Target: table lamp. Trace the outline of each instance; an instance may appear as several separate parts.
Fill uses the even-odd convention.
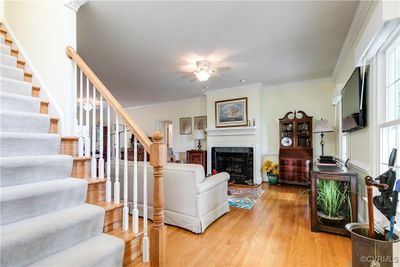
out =
[[[194,133],[194,139],[198,141],[198,145],[197,146],[199,152],[201,149],[201,140],[203,140],[205,136],[204,135],[204,130],[195,130]]]
[[[321,118],[321,120],[318,120],[315,125],[314,129],[314,133],[320,133],[321,137],[321,143],[320,141],[321,146],[321,150],[322,152],[321,156],[324,156],[324,147],[325,143],[323,138],[324,138],[325,133],[332,132],[334,131],[332,126],[330,125],[328,121]]]
[[[347,118],[343,119],[342,124],[342,130],[344,131],[348,131],[357,127],[358,126],[356,121],[355,118],[351,117],[345,117]]]

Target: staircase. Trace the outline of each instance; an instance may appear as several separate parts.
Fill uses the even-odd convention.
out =
[[[19,59],[19,52],[15,47],[5,28],[0,24],[1,61],[0,68],[0,169],[1,173],[0,192],[1,217],[0,222],[1,244],[0,248],[1,258],[0,266],[51,266],[64,267],[79,266],[119,266],[127,264],[147,251],[141,249],[142,239],[148,246],[147,233],[147,214],[144,221],[146,228],[139,232],[138,210],[133,210],[134,218],[129,218],[127,201],[120,202],[119,193],[111,196],[109,170],[111,158],[107,159],[107,180],[101,173],[105,166],[100,164],[93,168],[93,164],[99,164],[91,157],[97,153],[90,153],[90,142],[85,146],[83,136],[64,137],[58,134],[58,118],[48,115],[50,102],[40,99],[40,88],[32,84],[32,74],[24,70],[26,63]],[[152,266],[163,266],[165,262],[165,228],[162,215],[162,184],[154,194],[159,206],[150,235],[152,242],[150,253],[150,262]],[[161,143],[162,137],[156,134],[157,143],[151,143],[136,126],[127,116],[120,105],[109,101],[116,101],[107,90],[105,98],[112,109],[118,110],[121,117],[131,131],[137,135],[150,153],[156,176],[162,178],[162,158],[158,157],[163,147]],[[73,50],[75,58],[79,57]],[[158,179],[159,185],[163,181]]]

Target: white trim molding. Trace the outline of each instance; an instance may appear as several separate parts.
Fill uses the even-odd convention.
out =
[[[355,42],[369,11],[374,1],[362,0],[360,2],[351,25],[348,33],[345,40],[339,56],[334,69],[332,76],[336,78],[339,72],[350,52]]]
[[[359,160],[354,160],[350,159],[349,164],[350,167],[355,169],[368,175],[370,174],[370,165],[364,162],[358,161]]]
[[[332,105],[337,105],[341,100],[341,96],[342,96],[341,94],[343,89],[345,85],[345,83],[340,83],[336,85],[334,92],[332,96]]]
[[[83,5],[89,1],[87,0],[65,0],[64,3],[65,6],[71,9],[76,12],[78,12],[79,8]]]

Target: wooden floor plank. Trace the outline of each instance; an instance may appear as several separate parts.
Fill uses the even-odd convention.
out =
[[[343,267],[350,266],[351,252],[351,245],[350,238],[324,233],[312,233],[310,229],[310,220],[308,198],[304,196],[304,188],[291,186],[271,186],[264,184],[264,193],[250,211],[231,207],[231,212],[223,216],[208,228],[204,234],[198,235],[176,227],[168,226],[167,245],[167,266],[194,266],[198,267],[223,266],[266,266],[289,267]],[[149,266],[149,264],[143,264],[140,257],[127,266],[129,267],[144,266]]]

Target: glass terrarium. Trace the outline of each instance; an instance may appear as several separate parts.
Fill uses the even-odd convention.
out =
[[[326,226],[343,228],[348,223],[352,221],[351,211],[350,190],[350,183],[346,181],[341,181],[329,179],[325,179],[321,178],[317,180],[317,215],[318,223]]]
[[[311,173],[311,194],[310,198],[311,212],[311,229],[315,232],[321,231],[345,235],[349,235],[349,232],[345,228],[345,224],[353,222],[357,222],[357,174],[349,171],[345,167],[331,166],[314,166],[313,170]]]

